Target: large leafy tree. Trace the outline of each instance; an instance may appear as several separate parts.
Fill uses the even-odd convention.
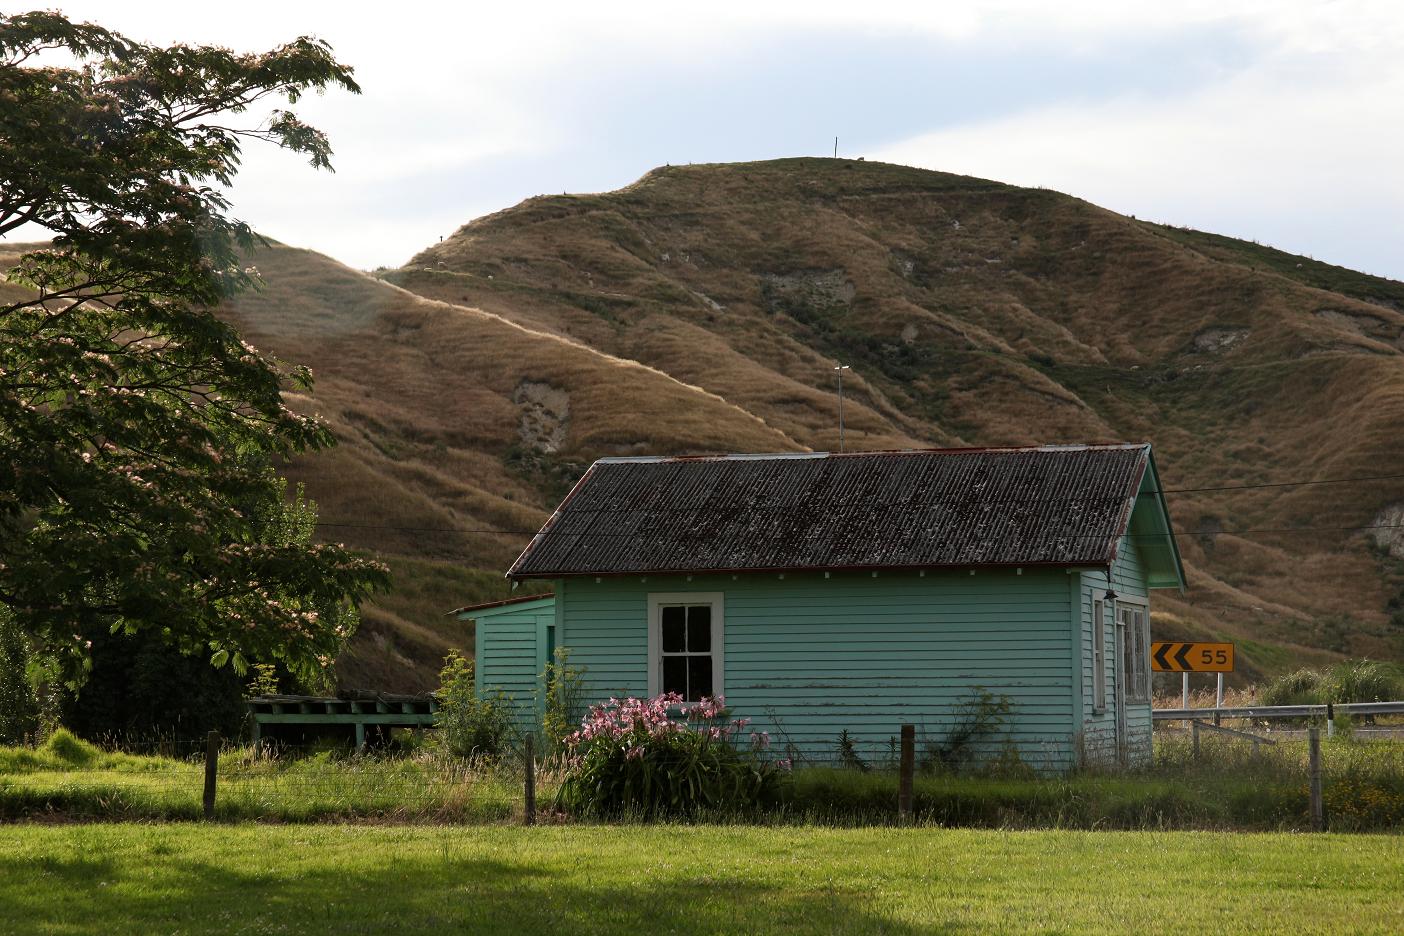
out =
[[[285,108],[251,119],[250,108],[333,86],[357,93],[351,73],[324,43],[306,37],[257,55],[204,46],[153,47],[52,12],[0,17],[0,238],[28,224],[48,229],[53,241],[21,255],[0,286],[0,601],[30,640],[59,655],[67,679],[81,679],[93,626],[156,635],[187,652],[207,654],[216,665],[275,659],[306,675],[326,665],[348,635],[348,615],[326,613],[327,607],[351,607],[385,582],[385,569],[335,546],[312,544],[304,537],[269,535],[266,518],[277,515],[284,491],[273,467],[279,458],[332,444],[324,425],[285,406],[282,390],[311,382],[307,371],[282,365],[246,343],[214,311],[224,299],[257,283],[242,259],[257,240],[246,225],[230,217],[227,197],[245,141],[265,141],[306,155],[314,167],[330,168],[328,140]]]

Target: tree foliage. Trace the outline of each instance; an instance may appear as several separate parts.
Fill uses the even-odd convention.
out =
[[[310,384],[310,373],[273,360],[245,342],[214,311],[224,299],[257,283],[241,258],[258,240],[245,224],[229,217],[226,191],[237,171],[244,141],[265,141],[304,154],[314,167],[330,168],[328,139],[287,110],[277,108],[257,124],[243,116],[261,101],[332,87],[360,90],[324,43],[306,37],[257,55],[204,46],[153,47],[52,12],[0,17],[0,237],[28,223],[48,229],[54,240],[23,255],[0,287],[0,599],[31,639],[59,656],[68,679],[79,679],[88,657],[83,633],[96,625],[130,633],[147,630],[187,652],[205,652],[216,665],[277,658],[304,675],[323,667],[346,638],[345,619],[324,609],[353,606],[385,581],[386,570],[341,548],[277,534],[283,489],[273,467],[278,459],[332,444],[323,424],[284,405],[283,390]]]

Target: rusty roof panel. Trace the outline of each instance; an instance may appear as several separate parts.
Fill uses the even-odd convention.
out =
[[[1113,556],[1150,455],[1148,444],[803,455],[606,459],[596,462],[511,568],[513,578],[638,573],[1057,564],[1074,566],[1105,565]]]

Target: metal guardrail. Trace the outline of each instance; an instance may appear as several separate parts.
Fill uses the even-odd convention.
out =
[[[1188,720],[1213,718],[1217,716],[1222,719],[1242,718],[1253,719],[1293,718],[1318,716],[1326,717],[1328,706],[1324,704],[1307,705],[1200,708],[1154,709],[1152,713],[1153,720]],[[1367,703],[1342,703],[1332,705],[1336,714],[1365,715],[1404,714],[1404,701]]]

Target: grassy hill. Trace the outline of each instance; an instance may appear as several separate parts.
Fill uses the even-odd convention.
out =
[[[836,449],[835,363],[847,363],[845,418],[850,449],[1142,439],[1154,442],[1191,581],[1186,596],[1159,595],[1153,621],[1157,638],[1222,637],[1239,642],[1243,680],[1344,654],[1404,660],[1404,531],[1341,528],[1404,524],[1404,480],[1246,489],[1279,481],[1404,474],[1404,286],[1243,241],[1137,221],[1059,193],[858,160],[796,159],[656,169],[618,193],[540,197],[470,223],[402,268],[365,275],[317,254],[276,245],[252,258],[267,284],[228,310],[254,345],[315,370],[315,393],[294,403],[329,420],[342,445],[288,466],[322,510],[324,537],[376,551],[396,570],[397,591],[376,602],[338,672],[348,686],[409,690],[431,686],[446,648],[471,645],[472,634],[443,615],[455,605],[507,595],[501,574],[585,466],[599,455]]]
[[[745,410],[661,372],[491,313],[418,296],[313,253],[277,246],[254,256],[265,288],[239,297],[228,312],[248,341],[285,359],[309,364],[316,375],[315,396],[294,398],[294,404],[329,421],[341,443],[337,448],[293,461],[287,472],[319,504],[325,538],[375,551],[393,567],[397,589],[367,608],[355,644],[338,664],[338,676],[349,686],[411,691],[437,685],[438,666],[449,646],[471,646],[471,635],[443,614],[459,604],[508,596],[502,573],[581,471],[598,455],[661,451],[797,450],[802,446]]]
[[[1154,441],[1168,488],[1185,489],[1404,473],[1397,427],[1404,425],[1404,286],[1241,241],[1136,221],[1059,193],[883,164],[823,158],[661,168],[617,193],[540,197],[467,225],[384,278],[424,297],[482,310],[657,369],[741,407],[797,445],[836,448],[835,362],[853,365],[846,389],[849,446],[859,448],[1141,439]],[[1337,654],[1404,657],[1404,628],[1391,622],[1402,592],[1399,563],[1361,531],[1334,529],[1384,524],[1404,498],[1404,480],[1177,493],[1170,498],[1191,578],[1190,593],[1158,601],[1157,636],[1223,636],[1241,643],[1249,677]],[[583,462],[600,451],[571,431],[558,454]]]

